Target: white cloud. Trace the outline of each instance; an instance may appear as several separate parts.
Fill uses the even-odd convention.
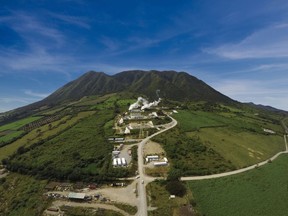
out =
[[[27,95],[39,98],[44,98],[48,96],[50,94],[48,93],[40,93],[34,92],[31,90],[24,90],[24,93]]]
[[[212,54],[231,59],[261,58],[269,58],[288,57],[288,24],[284,23],[282,24],[274,25],[260,30],[255,32],[238,43],[234,43],[221,45],[217,47],[204,49],[203,51]]]

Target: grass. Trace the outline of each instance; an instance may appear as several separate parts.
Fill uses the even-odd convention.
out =
[[[287,173],[288,165],[288,154],[281,156],[276,160],[269,164],[251,171],[233,176],[216,179],[196,181],[192,181],[188,184],[193,193],[196,202],[203,215],[216,216],[228,215],[239,216],[268,216],[272,215],[283,216],[287,216],[288,208],[287,202],[288,198],[288,177]]]
[[[6,180],[1,179],[0,184],[0,215],[11,216],[16,216],[20,215],[23,216],[35,216],[42,215],[42,213],[46,208],[49,205],[50,201],[46,199],[42,196],[44,192],[44,188],[48,181],[41,181],[37,180],[32,177],[20,175],[20,174],[11,173],[4,179]]]
[[[10,131],[12,132],[8,131],[10,132],[5,135],[0,137],[0,143],[3,142],[7,142],[11,141],[11,140],[16,138],[23,134],[25,132],[23,131]]]
[[[114,203],[113,205],[122,210],[130,214],[131,215],[135,215],[137,212],[137,208],[136,206],[132,206],[127,204],[121,203]]]
[[[94,111],[90,111],[86,112],[83,112],[72,118],[68,116],[66,116],[57,121],[51,123],[51,129],[49,128],[49,124],[40,127],[31,131],[26,135],[22,137],[14,142],[1,148],[0,149],[0,160],[1,160],[13,154],[19,147],[24,146],[26,147],[31,145],[37,142],[42,139],[43,140],[48,138],[51,136],[56,135],[62,131],[78,122],[79,120],[87,117],[94,113]]]
[[[254,164],[267,159],[279,152],[284,150],[284,141],[283,137],[275,135],[269,135],[259,134],[243,131],[238,133],[234,133],[228,128],[204,128],[200,130],[195,132],[189,132],[188,136],[192,137],[195,136],[199,137],[202,142],[208,147],[212,148],[223,156],[227,160],[231,161],[233,165],[239,168]]]
[[[17,130],[23,126],[27,124],[37,120],[41,118],[42,117],[36,116],[32,116],[27,118],[26,118],[16,121],[12,123],[7,124],[2,126],[0,126],[0,133],[1,131],[10,130]]]
[[[283,130],[280,124],[278,116],[268,115],[255,115],[255,113],[246,111],[241,111],[226,106],[218,108],[221,111],[212,111],[208,112],[193,110],[180,110],[179,113],[174,115],[179,124],[180,130],[192,139],[198,139],[202,144],[218,153],[227,161],[237,168],[245,167],[267,159],[279,152],[284,150]],[[265,134],[263,128],[271,129],[276,132],[276,135]]]

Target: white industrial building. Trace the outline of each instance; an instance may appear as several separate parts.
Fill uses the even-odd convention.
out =
[[[157,155],[149,155],[151,156],[146,156],[146,161],[147,163],[151,161],[158,161],[159,160],[159,156]]]
[[[152,165],[157,166],[167,166],[168,164],[168,163],[164,161],[162,162],[154,162],[154,164]]]

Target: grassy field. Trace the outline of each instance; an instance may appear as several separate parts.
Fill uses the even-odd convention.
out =
[[[188,184],[193,193],[198,207],[201,211],[203,215],[210,216],[244,216],[269,216],[273,215],[282,216],[287,216],[288,208],[287,202],[288,198],[288,177],[287,173],[288,167],[288,154],[281,156],[276,160],[269,164],[251,171],[233,176],[216,179],[197,181],[192,181]]]
[[[22,127],[27,124],[37,120],[41,118],[42,117],[37,116],[34,116],[19,120],[12,123],[1,126],[0,127],[0,144],[3,144],[7,142],[11,141],[16,138],[22,135],[25,132],[22,130],[18,130]]]
[[[66,116],[57,121],[51,123],[51,126],[47,125],[45,125],[33,130],[26,135],[22,137],[14,142],[1,148],[0,149],[0,160],[9,156],[13,154],[19,147],[24,146],[26,147],[35,143],[42,139],[42,140],[46,139],[51,136],[55,135],[78,122],[79,120],[87,117],[94,113],[94,111],[86,111],[88,112],[83,112],[72,118],[68,116]]]
[[[188,133],[188,136],[193,137],[195,136],[200,138],[201,141],[208,147],[212,148],[219,153],[226,159],[232,162],[232,164],[239,168],[254,164],[267,159],[279,152],[284,150],[284,140],[282,136],[272,135],[257,134],[244,131],[238,133],[234,133],[230,131],[226,128],[204,128],[198,131]]]
[[[18,174],[11,173],[5,178],[0,180],[0,215],[11,216],[19,216],[17,215],[26,216],[37,216],[42,215],[42,213],[46,208],[49,205],[50,201],[44,198],[42,195],[44,192],[44,188],[48,181],[42,181],[36,180],[32,177],[30,177]]]
[[[30,117],[16,121],[16,122],[11,123],[1,126],[0,127],[0,133],[1,131],[10,130],[16,130],[20,128],[26,124],[30,123],[41,118],[42,117],[37,116],[33,116],[31,117]]]
[[[279,152],[284,150],[283,130],[278,120],[278,116],[269,116],[261,115],[250,112],[239,112],[239,110],[227,107],[222,108],[221,112],[207,112],[191,110],[180,110],[178,114],[174,115],[174,118],[178,121],[180,130],[192,139],[199,139],[200,142],[207,147],[215,151],[237,168],[248,166],[259,162],[265,160]],[[273,130],[277,133],[274,135],[268,134],[263,131],[264,128]]]

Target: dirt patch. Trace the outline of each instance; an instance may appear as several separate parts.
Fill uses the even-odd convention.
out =
[[[135,194],[136,185],[136,181],[133,182],[133,183],[125,187],[110,187],[93,190],[90,191],[86,194],[89,195],[100,194],[107,198],[108,198],[112,201],[118,202],[121,203],[126,203],[132,205],[137,205],[136,192]]]
[[[145,144],[144,149],[144,155],[156,155],[154,154],[161,155],[165,155],[165,151],[164,150],[159,143],[153,142],[154,141],[149,141]]]

